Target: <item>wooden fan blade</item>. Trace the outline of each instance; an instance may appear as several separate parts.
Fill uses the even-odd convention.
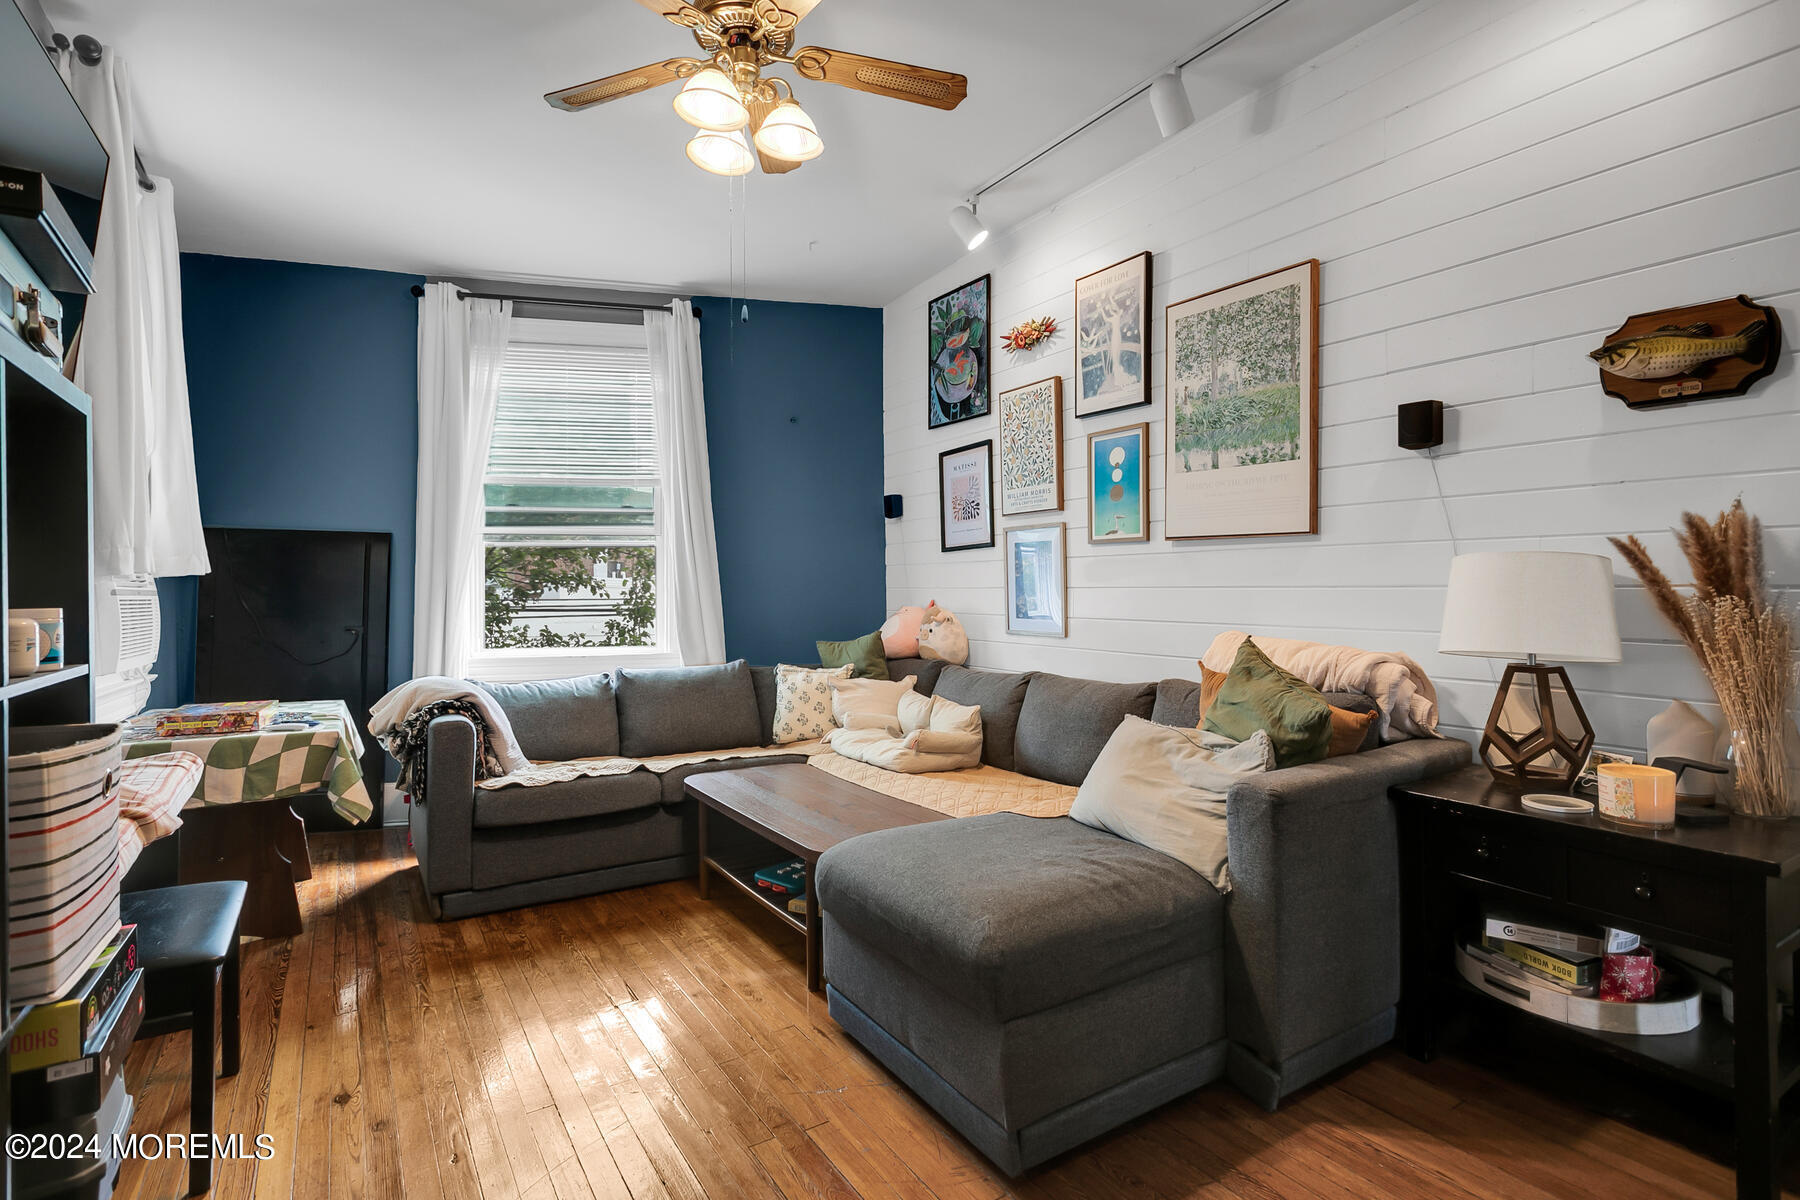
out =
[[[746,103],[751,119],[747,134],[752,140],[752,146],[756,151],[761,169],[765,174],[774,175],[787,173],[802,166],[804,162],[776,158],[763,152],[754,142],[754,136],[776,104],[751,97]]]
[[[681,58],[650,65],[545,94],[545,99],[551,106],[568,111],[578,111],[673,82],[690,74],[702,65],[695,59]]]
[[[637,0],[641,5],[676,24],[692,29],[698,22],[696,17],[687,12],[695,7],[686,0]]]
[[[778,6],[795,17],[796,22],[806,17],[818,4],[820,0],[775,0]]]
[[[967,79],[961,75],[845,52],[805,46],[792,54],[793,64],[800,76],[892,98],[948,110],[956,108],[967,95]]]

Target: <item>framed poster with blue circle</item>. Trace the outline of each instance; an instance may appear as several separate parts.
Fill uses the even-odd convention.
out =
[[[1088,440],[1088,460],[1090,473],[1088,537],[1089,543],[1147,541],[1149,534],[1148,492],[1145,477],[1148,423],[1137,424],[1091,434]]]

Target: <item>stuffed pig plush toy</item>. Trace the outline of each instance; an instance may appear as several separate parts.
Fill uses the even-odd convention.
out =
[[[914,658],[919,657],[919,633],[926,609],[916,606],[904,606],[886,620],[880,630],[885,656],[890,659]]]
[[[965,629],[953,614],[936,606],[933,601],[924,611],[919,629],[919,658],[940,660],[953,665],[964,665],[968,658],[968,640]]]

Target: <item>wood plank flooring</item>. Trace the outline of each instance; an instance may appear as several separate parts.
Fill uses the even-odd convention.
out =
[[[800,939],[733,895],[703,903],[687,881],[444,924],[429,920],[403,830],[314,836],[314,878],[301,887],[306,931],[295,939],[245,943],[242,1071],[217,1087],[217,1134],[270,1135],[273,1156],[220,1162],[213,1196],[389,1199],[828,1200],[1071,1200],[1092,1197],[1342,1200],[1370,1197],[1513,1200],[1636,1194],[1696,1200],[1732,1194],[1730,1171],[1683,1149],[1448,1058],[1422,1066],[1390,1050],[1268,1114],[1222,1083],[1178,1101],[1017,1181],[1008,1182],[851,1042],[803,986]],[[187,1130],[188,1035],[178,1033],[136,1045],[127,1065],[140,1134]],[[118,1195],[163,1200],[185,1192],[184,1162],[138,1160],[121,1168]]]

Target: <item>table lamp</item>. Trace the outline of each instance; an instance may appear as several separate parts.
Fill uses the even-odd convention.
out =
[[[1440,653],[1509,660],[1479,745],[1479,753],[1497,781],[1512,788],[1572,789],[1593,747],[1596,737],[1563,667],[1541,665],[1539,661],[1611,663],[1620,661],[1621,649],[1616,623],[1612,561],[1606,556],[1570,552],[1512,551],[1462,554],[1452,560],[1439,645]]]

